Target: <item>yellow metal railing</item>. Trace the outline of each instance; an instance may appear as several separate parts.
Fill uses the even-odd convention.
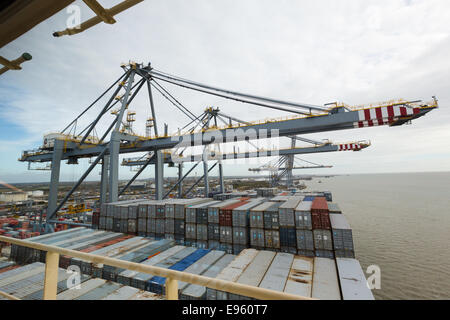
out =
[[[223,280],[163,268],[96,255],[63,248],[6,237],[0,235],[0,242],[4,242],[35,249],[47,252],[46,259],[43,300],[56,300],[59,262],[59,256],[64,255],[76,258],[97,264],[102,264],[124,269],[141,272],[153,275],[167,278],[165,287],[167,300],[178,300],[178,281],[185,282],[206,287],[217,290],[249,297],[262,300],[317,300],[315,299],[286,293]]]

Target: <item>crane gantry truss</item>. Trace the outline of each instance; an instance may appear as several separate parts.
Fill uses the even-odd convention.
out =
[[[27,162],[51,162],[51,178],[47,216],[47,222],[51,221],[59,210],[97,164],[102,163],[101,201],[118,201],[119,154],[146,152],[152,154],[146,162],[155,164],[156,199],[163,199],[163,167],[165,160],[163,150],[172,149],[183,149],[194,146],[207,146],[215,144],[239,142],[278,137],[291,137],[304,134],[384,125],[399,126],[423,116],[439,106],[436,99],[429,103],[418,101],[400,101],[365,107],[351,107],[336,103],[332,105],[321,106],[285,101],[218,88],[171,75],[142,64],[131,63],[122,66],[124,73],[97,99],[50,142],[37,150],[24,152],[19,160]],[[206,119],[195,115],[164,88],[160,81],[199,92],[252,105],[290,113],[288,117],[258,121],[242,121],[226,115],[227,120],[221,127],[216,121],[212,124],[211,119],[222,118],[224,114],[211,117],[211,111]],[[149,103],[152,115],[153,135],[139,136],[124,129],[124,114],[142,87],[147,87]],[[191,119],[190,123],[174,134],[169,134],[166,125],[163,135],[158,132],[158,122],[152,94],[153,89],[158,91],[176,107]],[[59,204],[57,198],[60,168],[60,162],[67,159],[69,164],[76,164],[78,159],[96,157],[87,170]],[[76,132],[77,121],[115,86],[113,93],[94,120],[80,132]],[[93,132],[99,132],[96,127],[101,118],[110,112],[117,105],[114,115],[114,119],[100,138],[93,136]],[[213,168],[208,168],[207,159],[203,159],[205,181],[207,185],[207,173]],[[106,199],[106,186],[109,190],[109,198]],[[336,145],[326,145],[322,148],[332,148]]]

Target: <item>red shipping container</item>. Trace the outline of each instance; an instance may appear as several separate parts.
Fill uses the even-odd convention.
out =
[[[312,203],[311,209],[311,213],[323,213],[328,214],[329,212],[328,205],[325,197],[315,197]]]
[[[219,212],[219,225],[222,226],[232,226],[232,213],[233,209],[237,208],[249,202],[247,201],[243,201],[235,203],[234,203],[228,206],[221,208]]]
[[[315,229],[331,230],[331,225],[328,213],[321,213],[313,212],[311,213],[312,223],[312,228]]]

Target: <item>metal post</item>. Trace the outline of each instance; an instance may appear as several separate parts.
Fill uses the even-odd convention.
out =
[[[60,166],[63,153],[64,145],[64,141],[60,140],[54,140],[54,148],[52,157],[51,170],[51,176],[49,189],[48,202],[46,221],[50,220],[49,219],[49,214],[55,210],[57,206],[58,191],[60,174]],[[52,229],[47,222],[46,225],[46,232],[52,232],[53,227]],[[42,229],[42,225],[40,225],[40,233]],[[43,213],[41,210],[41,217]]]
[[[224,193],[225,191],[224,183],[223,170],[223,166],[221,161],[219,161],[219,179],[220,193]]]
[[[164,168],[164,160],[162,152],[159,150],[155,152],[156,156],[155,169],[155,188],[156,186],[155,194],[155,199],[158,200],[162,200],[163,198],[163,194],[164,174],[163,172]]]
[[[182,193],[183,185],[182,187],[183,170],[183,163],[179,163],[178,166],[178,178],[179,182],[178,187],[178,198],[182,198]]]
[[[59,254],[52,252],[47,252],[46,256],[45,275],[44,285],[43,300],[56,300],[57,292],[58,275],[59,259]]]
[[[205,198],[207,198],[209,194],[209,179],[208,168],[208,164],[207,160],[204,159],[203,161],[204,175],[204,184]]]
[[[107,201],[108,183],[108,172],[109,160],[109,156],[105,155],[103,158],[102,163],[101,177],[100,196],[100,206],[104,203],[108,202]]]
[[[120,140],[120,128],[125,110],[128,105],[128,97],[129,97],[133,81],[134,81],[135,71],[133,70],[130,74],[126,91],[122,101],[122,106],[118,115],[116,125],[114,130],[111,134],[110,147],[110,161],[109,184],[109,202],[114,202],[118,200],[118,186],[119,164]]]
[[[166,299],[169,300],[178,300],[178,281],[174,279],[170,278],[167,278],[166,283]]]

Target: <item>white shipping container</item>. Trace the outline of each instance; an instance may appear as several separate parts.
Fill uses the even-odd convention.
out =
[[[288,278],[292,263],[294,258],[294,254],[284,253],[278,253],[275,257],[272,263],[266,273],[259,287],[263,288],[282,292],[284,290],[287,279]]]
[[[312,297],[322,300],[340,300],[341,298],[338,279],[335,263],[336,262],[332,259],[315,257],[314,260],[314,269],[313,278],[312,293]]]
[[[345,300],[374,300],[374,296],[369,288],[363,271],[360,264],[356,259],[344,258],[336,258],[336,260],[338,271],[341,288],[344,301]]]
[[[291,294],[298,295],[306,297],[311,297],[312,289],[313,263],[313,259],[311,258],[295,256],[293,261],[287,282],[285,287],[284,292]]]

